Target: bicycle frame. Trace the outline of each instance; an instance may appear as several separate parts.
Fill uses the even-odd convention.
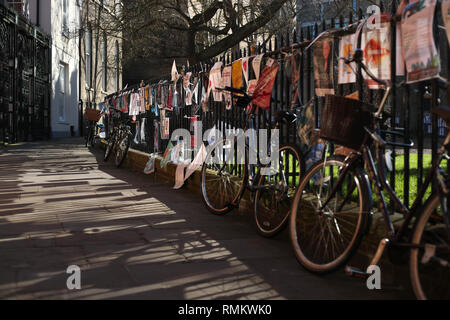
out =
[[[399,145],[401,144],[387,143],[381,139],[380,121],[380,116],[389,94],[391,90],[387,90],[378,110],[374,115],[373,122],[374,132],[367,135],[360,150],[349,155],[345,160],[345,164],[339,177],[329,196],[320,209],[323,210],[328,204],[337,192],[351,168],[363,162],[368,172],[370,179],[374,184],[375,192],[379,201],[379,208],[384,218],[389,240],[395,245],[409,248],[418,247],[401,240],[411,222],[413,217],[419,214],[425,194],[434,177],[438,183],[438,193],[443,204],[442,198],[448,195],[449,191],[439,172],[439,166],[441,161],[450,142],[450,131],[445,140],[445,141],[440,149],[437,157],[433,160],[432,167],[427,175],[424,183],[420,189],[414,203],[410,209],[401,201],[387,181],[386,174],[386,162],[384,154],[386,144]],[[391,220],[385,197],[381,191],[386,191],[389,198],[397,209],[404,215],[405,220],[399,229],[396,231]],[[375,143],[376,149],[376,160],[378,167],[375,164],[374,158],[370,149],[370,136]],[[443,216],[447,225],[450,228],[447,206],[443,206],[444,211]],[[352,186],[345,198],[343,204],[353,192],[356,185]],[[427,200],[434,196],[433,192]]]

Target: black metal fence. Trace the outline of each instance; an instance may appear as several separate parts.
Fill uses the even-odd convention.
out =
[[[416,146],[412,149],[394,148],[393,153],[393,170],[390,174],[390,183],[399,192],[405,203],[410,204],[413,196],[421,186],[431,158],[436,154],[440,142],[447,132],[444,122],[430,113],[432,107],[441,104],[448,105],[448,90],[441,90],[434,79],[417,84],[404,86],[395,86],[389,102],[393,116],[391,122],[392,127],[403,127],[405,131],[405,138],[397,138],[398,142],[408,142],[411,137]],[[325,30],[343,28],[364,17],[360,10],[359,16],[352,15],[322,22],[314,26],[300,27],[296,32],[278,36],[264,46],[259,46],[257,51],[282,61],[284,51],[288,51],[295,47],[302,53],[299,60],[300,76],[299,85],[300,100],[304,103],[313,100],[317,123],[320,127],[320,113],[324,104],[324,98],[315,96],[313,51],[307,47],[315,37]],[[199,116],[198,120],[203,122],[203,131],[215,126],[223,132],[230,128],[243,128],[245,119],[244,111],[233,106],[231,110],[226,110],[224,103],[210,101],[208,111],[204,111],[200,106],[186,106],[183,98],[180,106],[166,115],[170,120],[170,133],[179,128],[191,129],[189,117],[195,114]],[[286,65],[281,63],[272,95],[271,109],[267,111],[258,109],[257,121],[259,128],[270,128],[270,123],[263,119],[273,119],[274,112],[289,109],[291,104],[290,84],[287,75]],[[145,118],[146,123],[145,132],[146,138],[145,143],[133,143],[133,148],[150,153],[164,151],[169,140],[162,140],[158,133],[158,149],[154,144],[154,123],[161,119],[148,110],[147,113],[138,116],[138,122]],[[226,65],[239,58],[251,55],[248,48],[236,52],[230,51],[215,59],[191,67],[185,72],[192,72],[200,81],[200,93],[208,72],[216,61],[222,60]],[[362,100],[375,104],[379,103],[383,93],[379,90],[369,90],[365,83],[337,85],[335,80],[335,93],[341,95],[347,95],[359,90]],[[440,53],[443,77],[448,78],[448,48],[448,42],[444,29],[435,27],[435,35]],[[392,21],[391,33],[391,66],[394,83],[401,83],[405,78],[395,76],[396,64],[396,34],[395,21]],[[299,142],[296,128],[282,126],[280,134],[281,143]],[[442,19],[437,13],[435,25],[443,25]],[[394,0],[391,10],[394,14],[398,5]],[[338,46],[334,45],[334,56],[338,57]],[[185,95],[179,82],[180,97]],[[334,60],[336,72],[338,58]],[[255,78],[252,73],[249,78]],[[167,79],[166,74],[161,77]]]
[[[0,143],[13,143],[24,141],[47,139],[50,135],[50,93],[51,47],[51,39],[16,12],[0,4]]]

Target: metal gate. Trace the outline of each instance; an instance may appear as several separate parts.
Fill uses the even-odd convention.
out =
[[[50,38],[24,18],[5,6],[0,5],[0,142],[9,143],[47,139],[50,137]]]

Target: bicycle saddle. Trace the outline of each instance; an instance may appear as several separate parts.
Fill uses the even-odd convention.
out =
[[[105,125],[100,123],[100,124],[95,125],[99,128],[104,128],[105,126]]]
[[[276,111],[274,115],[275,121],[280,123],[284,121],[288,123],[292,123],[296,121],[297,119],[297,115],[294,114],[294,113],[286,111]]]
[[[432,113],[438,116],[444,120],[449,127],[450,123],[450,107],[446,106],[439,106],[432,109]]]

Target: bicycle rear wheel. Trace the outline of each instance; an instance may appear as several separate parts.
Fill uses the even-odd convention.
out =
[[[416,296],[419,300],[434,299],[450,299],[450,230],[444,219],[441,201],[438,195],[436,195],[426,203],[423,212],[416,225],[411,244],[422,247],[411,249],[410,262],[410,273],[413,289]],[[448,199],[444,199],[445,206]]]
[[[338,182],[339,175],[344,166],[344,158],[333,156],[326,160],[316,163],[305,175],[296,194],[292,208],[290,224],[290,235],[295,255],[300,264],[308,270],[315,273],[327,273],[336,270],[344,265],[352,256],[360,244],[364,233],[370,222],[371,195],[368,182],[361,168],[348,171],[338,190],[325,207],[322,209],[333,188]]]
[[[303,165],[301,157],[301,153],[296,145],[286,145],[279,148],[279,163],[275,166],[273,174],[269,175],[261,175],[259,179],[254,204],[254,215],[256,227],[259,234],[265,237],[272,237],[276,235],[286,227],[296,190],[300,183],[301,176],[303,175]]]
[[[223,215],[232,211],[244,193],[248,180],[248,175],[247,160],[238,159],[236,147],[237,138],[232,141],[225,138],[216,143],[209,151],[202,168],[201,179],[201,185],[202,199],[209,211],[214,214],[219,215]],[[245,158],[248,159],[248,154],[245,150]]]

